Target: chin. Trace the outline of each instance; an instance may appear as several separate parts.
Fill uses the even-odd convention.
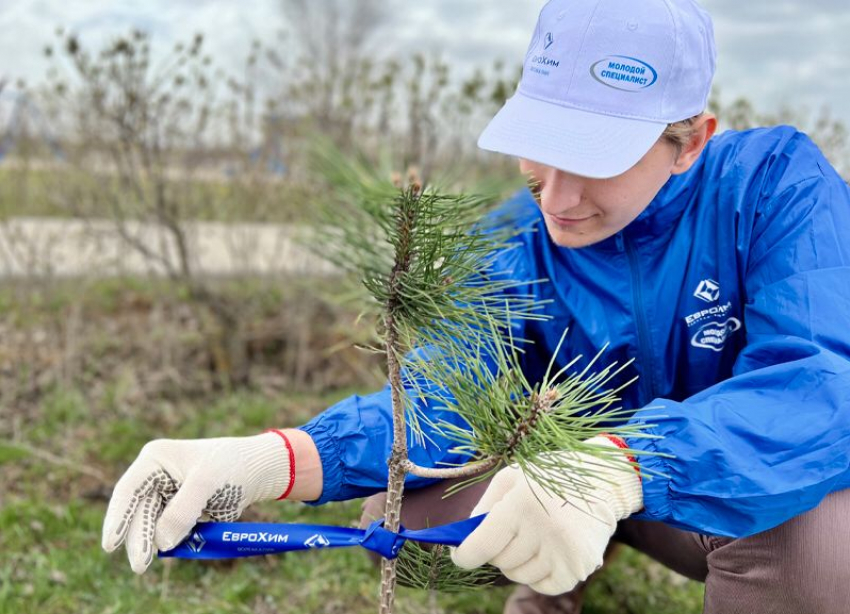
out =
[[[608,236],[597,232],[580,233],[567,231],[557,227],[553,228],[547,222],[547,230],[550,237],[554,243],[560,247],[575,249],[586,247],[603,240]]]

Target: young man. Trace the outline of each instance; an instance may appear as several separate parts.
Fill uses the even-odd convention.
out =
[[[643,470],[657,477],[641,480],[635,472],[598,470],[591,515],[538,492],[514,466],[501,470],[491,482],[444,502],[438,498],[445,486],[411,478],[402,522],[411,529],[489,511],[488,517],[452,555],[461,567],[495,563],[508,578],[523,585],[506,612],[579,612],[580,594],[571,591],[598,567],[611,537],[640,549],[688,577],[706,582],[706,613],[844,613],[850,600],[850,438],[850,244],[841,235],[850,228],[850,191],[808,138],[788,127],[714,135],[716,119],[704,111],[714,69],[715,53],[711,21],[691,0],[551,0],[542,11],[526,58],[520,87],[482,135],[480,146],[515,156],[536,187],[505,206],[534,227],[500,263],[519,280],[550,279],[534,290],[549,303],[550,322],[525,322],[520,336],[535,341],[522,366],[531,380],[542,375],[563,329],[571,328],[563,356],[594,355],[607,343],[609,361],[634,360],[639,383],[623,393],[627,408],[659,407],[649,432],[662,438],[630,440]],[[215,519],[234,519],[253,501],[277,497],[320,502],[372,495],[384,485],[392,433],[388,390],[340,402],[302,428],[243,438],[151,442],[118,483],[104,523],[103,547],[111,552],[125,541],[133,570],[143,572],[157,548],[173,548],[204,513]],[[437,436],[434,442],[410,450],[419,465],[460,461]],[[382,514],[377,498],[366,503],[366,513]]]

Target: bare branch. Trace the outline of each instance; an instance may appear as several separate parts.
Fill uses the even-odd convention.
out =
[[[419,466],[408,460],[404,466],[405,471],[418,477],[440,479],[448,479],[470,477],[489,471],[498,465],[501,459],[495,457],[491,457],[483,460],[469,463],[462,466],[449,468],[431,468]]]

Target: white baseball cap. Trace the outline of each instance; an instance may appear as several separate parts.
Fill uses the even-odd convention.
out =
[[[581,176],[603,178],[617,176],[635,165],[649,150],[669,124],[695,116],[705,110],[715,69],[716,53],[711,17],[692,0],[550,0],[542,9],[524,62],[522,78],[516,91],[485,129],[477,142],[481,148],[535,161]]]

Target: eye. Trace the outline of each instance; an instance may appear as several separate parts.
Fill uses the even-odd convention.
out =
[[[531,176],[527,176],[526,179],[528,187],[538,205],[542,205],[541,197],[542,187],[540,181]]]

